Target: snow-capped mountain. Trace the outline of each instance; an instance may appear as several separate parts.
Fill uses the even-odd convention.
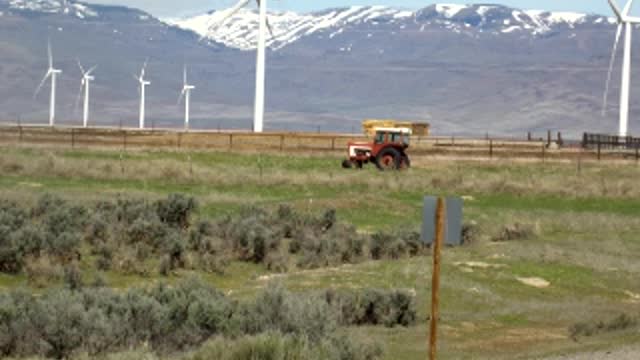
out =
[[[354,6],[304,14],[292,12],[272,12],[269,16],[270,22],[274,30],[274,37],[269,37],[268,44],[273,49],[280,49],[305,37],[313,36],[331,39],[351,29],[365,29],[371,33],[377,31],[397,32],[424,31],[435,28],[448,29],[454,33],[478,36],[484,33],[493,35],[510,34],[534,36],[540,36],[548,34],[559,29],[574,29],[583,25],[606,24],[615,20],[602,16],[568,12],[551,12],[535,10],[520,10],[498,5],[466,5],[436,4],[414,12],[382,6]],[[258,24],[258,14],[256,10],[244,9],[223,23],[219,20],[226,15],[228,10],[214,11],[206,14],[184,19],[166,19],[167,23],[196,32],[201,36],[228,46],[244,50],[254,49],[257,42]]]

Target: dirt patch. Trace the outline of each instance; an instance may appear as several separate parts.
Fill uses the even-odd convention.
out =
[[[454,265],[473,269],[474,268],[482,269],[497,268],[502,268],[507,266],[503,264],[498,264],[482,262],[478,261],[470,261],[468,262],[458,262],[454,263]]]
[[[623,292],[630,298],[626,301],[628,301],[635,304],[636,303],[640,303],[640,294],[638,294],[627,290]]]
[[[544,279],[536,277],[517,277],[516,279],[523,284],[534,287],[539,288],[546,288],[550,286],[551,284],[550,282]]]

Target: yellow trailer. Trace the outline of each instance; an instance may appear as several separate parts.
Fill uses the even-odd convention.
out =
[[[364,134],[370,137],[374,136],[377,128],[408,128],[412,129],[413,135],[418,136],[429,136],[430,124],[425,122],[420,122],[400,121],[387,119],[381,120],[369,119],[362,122]]]

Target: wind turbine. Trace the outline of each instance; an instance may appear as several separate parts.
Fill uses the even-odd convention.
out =
[[[144,78],[148,61],[145,62],[141,70],[140,76],[136,78],[134,74],[134,78],[139,82],[140,102],[139,123],[139,129],[145,129],[145,92],[146,86],[150,86],[151,82],[145,80]]]
[[[81,71],[82,75],[81,84],[76,103],[76,109],[79,103],[84,88],[84,94],[83,117],[83,127],[88,127],[89,111],[90,87],[90,82],[95,80],[95,77],[91,75],[93,71],[98,67],[96,66],[92,67],[86,72],[78,59],[78,65]]]
[[[195,89],[195,86],[189,85],[187,79],[187,68],[185,64],[183,75],[183,88],[180,96],[178,100],[179,105],[182,100],[184,96],[185,102],[185,129],[187,130],[189,129],[190,115],[190,107],[191,91]]]
[[[256,81],[254,117],[253,131],[257,133],[263,133],[265,104],[265,78],[266,56],[266,42],[267,32],[268,30],[273,38],[273,32],[268,20],[267,13],[267,0],[256,0],[259,8],[259,29],[257,49],[256,74]],[[218,27],[222,26],[224,22],[243,8],[248,5],[251,0],[240,0],[234,7],[229,10],[218,23],[210,27],[210,31],[215,31]]]
[[[631,69],[632,34],[634,24],[640,24],[640,18],[628,16],[632,7],[633,0],[629,0],[621,11],[615,0],[608,0],[609,3],[616,17],[618,25],[613,49],[611,58],[604,97],[604,101],[603,115],[605,114],[608,95],[610,86],[611,74],[614,65],[618,44],[624,27],[625,33],[624,51],[622,69],[622,79],[620,101],[619,135],[625,138],[628,134],[629,109],[630,99]]]
[[[48,41],[48,62],[49,66],[47,72],[36,90],[34,94],[34,98],[36,97],[44,85],[47,79],[51,76],[51,84],[50,107],[50,113],[49,124],[52,128],[55,124],[55,120],[56,90],[56,80],[58,75],[62,73],[62,70],[56,69],[53,66],[53,57],[51,43],[52,42]]]

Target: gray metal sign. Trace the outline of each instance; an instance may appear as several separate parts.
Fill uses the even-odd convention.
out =
[[[449,197],[445,199],[446,214],[445,225],[445,245],[456,246],[462,245],[463,210],[463,200],[458,197]],[[434,242],[436,229],[436,217],[437,197],[429,196],[424,197],[422,233],[422,241],[430,246]]]

